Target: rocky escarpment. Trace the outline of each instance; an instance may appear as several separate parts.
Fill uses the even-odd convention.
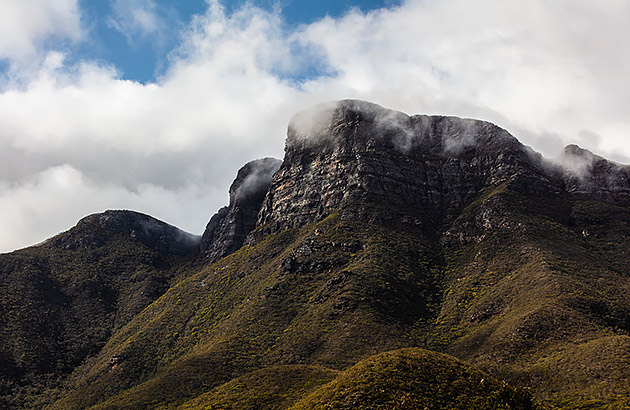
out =
[[[148,247],[161,253],[176,255],[184,255],[196,252],[199,246],[200,237],[183,231],[173,226],[142,213],[126,210],[109,210],[102,213],[90,215],[82,219],[77,223],[76,227],[49,240],[45,245],[66,249],[89,248],[96,248],[102,246],[113,237],[117,235],[130,238],[143,244]]]
[[[258,224],[265,227],[266,233],[303,225],[320,218],[348,203],[361,201],[414,210],[424,216],[421,223],[439,228],[446,225],[486,187],[508,182],[518,191],[542,197],[556,196],[562,192],[587,195],[599,200],[618,202],[630,199],[630,167],[615,164],[575,146],[567,147],[559,163],[552,163],[522,144],[505,130],[489,122],[455,117],[419,115],[410,116],[362,101],[345,100],[318,106],[295,115],[289,126],[283,165],[275,175],[259,216]]]
[[[568,145],[563,151],[562,155],[557,160],[566,192],[582,196],[591,197],[598,200],[613,202],[630,202],[630,167],[618,164],[607,160],[575,145]]]
[[[282,161],[272,158],[264,158],[249,162],[238,171],[237,176],[229,189],[230,199],[229,205],[220,209],[210,220],[203,234],[201,242],[201,257],[204,263],[212,263],[240,248],[248,234],[254,229],[263,199],[269,188],[273,174],[278,170]]]
[[[486,186],[510,179],[518,179],[525,189],[529,186],[551,191],[555,189],[549,181],[539,158],[506,131],[488,122],[450,117],[418,115],[410,116],[361,101],[346,100],[338,103],[320,106],[295,116],[289,127],[283,166],[275,175],[259,216],[259,223],[272,232],[301,225],[320,218],[350,202],[362,201],[412,209],[423,215],[423,224],[439,225],[450,221],[459,209],[474,198]],[[535,179],[539,183],[529,184],[527,179]]]

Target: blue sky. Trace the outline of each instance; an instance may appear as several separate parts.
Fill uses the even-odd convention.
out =
[[[154,81],[165,72],[168,66],[169,53],[176,49],[181,39],[179,32],[189,25],[193,17],[204,13],[207,5],[204,0],[169,1],[164,0],[146,1],[133,1],[81,0],[79,4],[82,12],[82,18],[89,34],[85,40],[68,48],[72,61],[87,59],[113,64],[119,72],[121,78],[145,83]],[[365,12],[400,5],[398,0],[372,0],[368,1],[346,0],[299,1],[287,0],[253,0],[248,3],[267,11],[279,10],[283,18],[283,23],[287,29],[316,21],[326,17],[337,18],[352,9],[358,9]],[[125,22],[123,17],[130,4],[136,4],[138,8],[149,5],[149,9],[155,19],[165,24],[158,24],[153,31],[143,31],[133,26],[133,20]],[[238,1],[224,1],[223,5],[229,14],[237,10],[246,2]],[[319,68],[316,64],[307,68],[296,79],[320,74]],[[122,24],[113,24],[114,21],[123,21]]]
[[[18,0],[0,3],[0,253],[36,243],[70,227],[85,215],[114,208],[142,211],[198,235],[214,212],[228,202],[228,188],[238,169],[252,159],[268,156],[282,158],[287,124],[295,112],[322,102],[347,98],[368,100],[404,112],[472,117],[494,122],[547,157],[557,156],[567,144],[574,143],[619,162],[630,163],[630,83],[627,78],[630,71],[630,1],[589,2],[532,0],[513,1],[481,0],[320,1],[260,0],[246,3],[223,0]]]

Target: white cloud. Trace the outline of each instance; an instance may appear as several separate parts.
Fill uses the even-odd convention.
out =
[[[186,229],[197,231],[207,222],[204,214],[208,212],[204,204],[212,201],[212,196],[219,196],[218,192],[211,188],[201,192],[197,186],[187,185],[171,190],[150,184],[140,184],[135,191],[127,189],[119,185],[108,183],[103,184],[92,180],[70,165],[63,164],[36,174],[19,184],[0,183],[0,226],[11,235],[0,235],[0,249],[12,249],[31,245],[56,234],[62,229],[72,227],[77,221],[77,215],[86,215],[103,211],[103,203],[108,203],[110,208],[139,209],[158,218]],[[190,202],[189,198],[199,198]]]
[[[3,251],[26,244],[17,235],[4,233],[20,231],[22,236],[34,242],[68,227],[86,213],[117,207],[129,208],[149,213],[195,233],[201,233],[210,215],[227,202],[227,189],[239,168],[247,161],[262,156],[281,156],[286,125],[293,111],[297,91],[272,74],[275,51],[270,48],[257,56],[255,48],[263,45],[265,37],[283,41],[267,19],[275,18],[251,8],[230,19],[219,12],[200,17],[189,34],[189,42],[165,78],[158,83],[145,85],[119,79],[115,71],[89,62],[66,68],[62,54],[52,52],[25,88],[0,92],[0,180],[4,180],[2,209],[18,225],[7,224],[3,234]],[[49,176],[62,165],[69,166],[83,179],[74,179],[76,196],[57,188]],[[72,217],[61,218],[57,211],[60,206]],[[35,206],[25,207],[29,198],[37,198]],[[222,24],[229,32],[216,31],[216,24]],[[242,63],[242,57],[233,50],[243,53],[250,60]],[[46,221],[55,228],[47,229],[40,221]],[[78,198],[89,198],[88,204]]]
[[[130,44],[137,37],[146,39],[148,36],[152,36],[160,41],[162,36],[170,29],[168,23],[160,12],[164,10],[159,10],[158,6],[154,0],[113,0],[111,6],[113,14],[107,21],[108,26],[116,30],[125,36]]]
[[[214,211],[227,202],[227,189],[238,168],[251,159],[269,155],[281,157],[287,122],[294,112],[319,102],[344,98],[361,98],[410,113],[439,113],[481,118],[502,125],[523,141],[551,157],[571,142],[622,162],[630,159],[630,120],[626,114],[630,93],[626,76],[630,69],[630,52],[624,42],[630,35],[630,7],[626,1],[589,2],[559,1],[506,2],[454,0],[408,1],[398,8],[365,14],[355,11],[338,19],[329,18],[289,31],[278,14],[266,12],[249,5],[227,16],[218,1],[212,0],[207,13],[196,18],[182,34],[183,46],[171,56],[169,70],[153,85],[121,80],[114,68],[87,62],[68,67],[61,52],[51,52],[22,88],[0,92],[0,211],[1,219],[0,251],[39,241],[70,226],[87,213],[120,207],[146,212],[198,234]],[[297,83],[291,78],[315,62],[337,74]],[[150,34],[151,18],[133,23]]]
[[[450,0],[446,1],[408,1],[401,8],[364,15],[354,13],[340,20],[326,19],[307,27],[302,35],[309,42],[319,44],[341,75],[325,86],[346,90],[391,106],[413,112],[451,113],[467,116],[481,116],[507,127],[523,128],[539,134],[556,133],[567,143],[584,131],[609,130],[601,144],[591,148],[609,153],[617,149],[630,156],[628,121],[620,111],[629,104],[630,92],[623,73],[629,72],[630,53],[625,40],[630,34],[630,27],[626,23],[630,17],[630,3],[620,1],[589,3],[567,1],[547,2],[543,1],[513,2]],[[313,87],[322,87],[321,81],[314,81]],[[618,124],[614,131],[610,124]]]
[[[17,1],[3,0],[0,6],[0,59],[6,59],[18,61],[22,61],[34,58],[40,53],[41,42],[49,38],[59,40],[68,39],[75,42],[80,39],[81,32],[80,23],[80,15],[77,0],[21,0]]]

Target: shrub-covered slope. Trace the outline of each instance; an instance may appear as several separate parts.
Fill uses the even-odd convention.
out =
[[[582,227],[569,220],[562,222],[530,211],[540,205],[540,198],[525,198],[508,183],[481,194],[478,202],[470,205],[438,241],[412,222],[415,216],[366,205],[347,207],[320,222],[270,236],[252,246],[248,246],[178,283],[111,339],[96,363],[56,408],[73,408],[91,405],[110,397],[99,409],[173,407],[244,374],[273,365],[307,364],[342,370],[373,354],[410,345],[448,352],[518,386],[531,388],[536,396],[552,403],[598,403],[602,406],[627,400],[628,376],[627,359],[628,275],[614,267],[628,256],[623,245],[608,250],[616,256],[612,262],[589,247],[608,245],[608,238],[585,239]],[[494,220],[499,226],[492,228],[476,217],[489,211],[503,209]],[[471,236],[461,239],[456,229],[465,229]],[[120,357],[120,363],[111,367],[110,357]],[[566,255],[584,259],[577,263]],[[585,271],[593,263],[601,267]],[[566,202],[560,201],[561,207],[564,215]]]
[[[430,318],[436,292],[427,261],[434,257],[427,245],[413,235],[413,229],[380,227],[372,223],[343,219],[338,215],[333,215],[323,221],[266,238],[254,246],[244,248],[178,283],[113,337],[100,355],[98,363],[83,376],[86,389],[79,389],[73,397],[59,403],[59,408],[68,408],[78,403],[93,404],[108,394],[135,385],[139,379],[147,381],[109,400],[109,408],[150,408],[150,400],[177,401],[185,399],[187,395],[227,382],[232,378],[259,368],[277,364],[313,364],[342,369],[369,355],[406,345],[416,322]],[[120,357],[120,363],[113,369],[109,357]]]
[[[529,410],[535,408],[529,393],[521,389],[515,389],[447,355],[414,348],[409,348],[380,354],[363,360],[291,407],[290,410],[311,409],[348,409],[411,410],[416,409],[443,410],[470,409],[483,410],[514,409]]]
[[[522,389],[515,389],[506,385],[450,356],[415,348],[408,348],[379,354],[363,360],[341,373],[319,367],[298,365],[275,366],[249,373],[185,403],[178,410],[236,409],[240,410],[354,409],[478,409],[535,409],[530,394]]]
[[[38,399],[37,396],[47,389],[58,387],[62,377],[70,372],[86,358],[97,353],[113,333],[169,288],[169,280],[174,276],[173,265],[195,256],[198,239],[175,228],[148,216],[128,211],[110,211],[84,218],[76,227],[49,240],[43,244],[0,256],[0,408],[28,406],[41,408],[50,391]]]
[[[627,268],[630,264],[630,214],[627,207],[577,199],[562,195],[555,200],[527,196],[508,185],[494,190],[481,201],[471,203],[445,233],[443,241],[446,266],[443,278],[444,298],[428,343],[431,348],[445,351],[519,385],[531,387],[539,397],[554,402],[567,394],[608,402],[627,403],[630,381],[628,340],[630,312],[630,276]]]
[[[258,410],[277,410],[286,409],[297,401],[303,398],[309,393],[332,380],[338,372],[318,366],[294,365],[282,365],[269,367],[254,371],[222,385],[189,401],[178,407],[178,410],[207,410],[211,409]]]

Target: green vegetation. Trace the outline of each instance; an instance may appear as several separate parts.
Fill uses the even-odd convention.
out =
[[[337,378],[293,406],[291,410],[310,409],[314,410],[325,409],[398,409],[428,409],[432,410],[447,409],[475,409],[479,410],[494,409],[534,409],[530,394],[522,389],[515,389],[449,356],[420,349],[409,348],[380,354],[364,360],[340,374]]]
[[[311,391],[333,379],[338,372],[332,370],[314,366],[294,365],[286,365],[266,368],[246,374],[214,389],[178,407],[179,410],[215,410],[219,409],[248,410],[276,410],[285,409]]]
[[[406,232],[392,233],[387,229],[369,224],[343,220],[336,214],[321,222],[267,238],[253,247],[246,247],[216,263],[182,280],[112,337],[88,372],[80,373],[76,390],[56,404],[55,408],[68,408],[92,405],[116,391],[123,392],[108,399],[104,408],[152,408],[155,399],[167,403],[179,403],[191,395],[198,394],[262,366],[308,363],[339,369],[352,365],[360,358],[409,343],[409,331],[418,320],[426,320],[433,284],[418,259],[427,257],[421,253],[422,243]],[[373,256],[386,251],[398,257],[392,260]],[[110,364],[110,357],[120,357],[120,364],[113,370]],[[396,309],[384,302],[383,295],[401,306]]]
[[[452,408],[501,409],[506,408],[613,409],[627,407],[630,375],[628,360],[630,325],[630,246],[630,209],[619,206],[569,197],[525,194],[509,181],[479,192],[477,198],[450,218],[447,226],[440,226],[418,210],[386,209],[371,203],[353,203],[315,223],[264,237],[209,266],[195,265],[191,255],[170,255],[123,235],[113,234],[100,244],[67,248],[48,244],[0,256],[1,383],[0,404],[7,408],[90,409],[365,408]]]
[[[0,373],[0,408],[41,408],[58,394],[62,380],[88,357],[97,354],[113,334],[168,289],[177,276],[186,270],[193,255],[174,255],[155,249],[132,238],[125,232],[118,230],[103,230],[95,219],[86,218],[70,231],[52,239],[44,244],[0,256]]]

